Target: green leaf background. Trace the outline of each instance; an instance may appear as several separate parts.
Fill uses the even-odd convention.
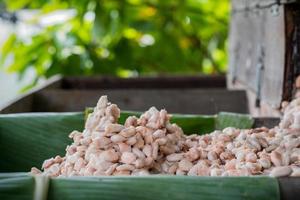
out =
[[[227,64],[226,46],[228,28],[229,0],[166,0],[162,1],[154,0],[31,0],[4,0],[4,4],[10,12],[16,12],[21,9],[38,9],[39,11],[35,18],[27,23],[36,26],[39,22],[39,18],[45,15],[61,9],[73,9],[77,13],[66,22],[45,27],[24,41],[18,34],[12,34],[2,47],[1,52],[0,66],[10,72],[19,74],[21,79],[27,70],[32,69],[36,72],[35,82],[42,78],[48,78],[56,74],[69,75],[87,75],[101,74],[125,77],[139,75],[168,74],[213,74],[226,72],[226,62]],[[11,57],[15,58],[12,63],[4,62]]]

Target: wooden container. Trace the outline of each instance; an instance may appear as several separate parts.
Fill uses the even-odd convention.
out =
[[[55,78],[43,86],[31,92],[24,95],[0,109],[0,113],[38,112],[59,112],[82,111],[88,106],[94,106],[98,99],[102,95],[108,95],[111,102],[117,103],[122,110],[144,111],[153,106],[160,108],[165,108],[171,113],[196,114],[214,114],[223,111],[242,113],[248,113],[248,104],[246,94],[244,90],[230,91],[226,89],[226,78],[223,76],[191,76],[187,77],[177,76],[175,77],[150,77],[132,78],[96,77],[77,77]]]

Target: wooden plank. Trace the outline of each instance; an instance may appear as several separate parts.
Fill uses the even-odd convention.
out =
[[[299,199],[300,195],[300,177],[284,177],[282,178],[278,178],[279,185],[280,191],[281,200],[294,200]]]
[[[241,12],[233,13],[231,19],[230,42],[229,48],[230,52],[230,70],[228,76],[228,84],[230,88],[234,88],[237,81],[244,85],[247,90],[251,90],[255,92],[260,100],[270,105],[274,108],[279,108],[283,97],[284,70],[285,62],[285,13],[284,6],[280,5],[278,8],[276,15],[270,11],[270,8],[260,9],[254,12]],[[259,67],[263,67],[259,76]],[[259,81],[261,86],[258,90]]]
[[[52,90],[40,91],[35,94],[33,102],[34,106],[33,111],[40,112],[45,112],[49,111],[54,112],[77,111],[81,111],[85,109],[85,107],[94,106],[101,95],[108,95],[110,101],[119,105],[120,109],[125,110],[144,111],[148,109],[152,106],[155,106],[160,109],[165,108],[171,113],[202,114],[214,114],[223,111],[242,113],[248,113],[247,100],[245,91],[230,91],[222,89],[213,89],[209,90],[203,89],[162,89],[158,90],[150,89],[146,90],[140,89],[125,89],[104,90],[98,89],[100,90]]]
[[[264,39],[264,21],[266,17],[266,12],[261,11],[255,14],[251,13],[237,13],[233,14],[231,18],[230,29],[229,42],[230,40],[229,49],[229,53],[230,57],[229,64],[230,68],[228,76],[229,78],[229,83],[232,83],[235,79],[241,82],[248,87],[248,89],[256,90],[256,67],[259,60],[260,52]]]
[[[270,8],[271,6],[278,5],[288,4],[299,3],[299,0],[231,0],[231,4],[233,5],[233,9],[232,10],[233,12],[237,11],[242,12],[247,10],[248,11],[254,9]]]
[[[215,88],[226,88],[226,80],[225,76],[219,75],[221,76],[172,76],[152,77],[130,78],[126,79],[122,78],[110,77],[102,77],[98,76],[94,77],[67,77],[62,79],[59,77],[55,77],[48,81],[43,85],[34,90],[27,93],[21,96],[0,109],[0,113],[6,113],[31,112],[33,108],[37,102],[32,102],[32,95],[38,91],[52,89],[57,89],[62,88],[68,90],[77,89],[81,90],[100,89],[125,89],[129,88],[152,89],[160,89],[193,88],[204,88],[208,89]]]
[[[0,112],[1,114],[14,113],[29,112],[33,111],[32,110],[33,94],[29,94],[25,95],[20,98],[13,100],[15,101],[10,102],[2,107],[1,109],[0,107]]]
[[[45,83],[26,93],[21,95],[15,99],[0,107],[0,113],[4,114],[7,113],[13,113],[30,112],[32,111],[33,103],[33,97],[36,92],[43,90],[49,89],[53,89],[60,88],[61,86],[61,77],[59,76],[55,76],[50,79]]]
[[[261,127],[263,126],[268,128],[272,128],[278,125],[280,121],[280,118],[272,117],[261,117],[257,118],[258,117],[254,118],[255,122],[254,120],[254,124],[253,126],[254,128]]]
[[[285,37],[285,14],[284,7],[280,6],[278,10],[279,14],[275,16],[270,12],[266,11],[265,27],[264,36],[264,51],[265,55],[264,59],[264,68],[262,82],[261,95],[262,95],[261,99],[269,104],[274,108],[279,108],[283,99],[283,92],[285,61],[285,54],[286,50],[285,45],[286,40]]]
[[[106,89],[129,88],[138,88],[149,89],[157,88],[155,89],[164,88],[226,88],[226,80],[225,76],[221,75],[219,76],[169,76],[147,77],[123,78],[102,76],[88,77],[67,77],[62,80],[62,89],[85,89],[87,90],[92,89]]]
[[[284,78],[284,82],[283,89],[284,87],[283,95],[283,99],[286,100],[291,100],[293,96],[293,93],[295,89],[295,80],[298,75],[300,75],[300,54],[299,56],[300,48],[300,5],[298,4],[296,5],[289,5],[285,6],[285,16],[286,32],[286,58]]]

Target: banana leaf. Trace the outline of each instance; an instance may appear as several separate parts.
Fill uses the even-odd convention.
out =
[[[128,200],[142,199],[147,200],[162,199],[175,200],[198,199],[217,200],[222,199],[239,200],[237,199],[260,200],[280,200],[279,184],[275,178],[261,176],[259,177],[206,177],[172,176],[162,176],[158,175],[139,177],[83,177],[61,178],[50,178],[50,183],[48,186],[48,181],[43,182],[37,182],[38,178],[23,174],[15,173],[11,173],[10,177],[4,179],[0,179],[0,199],[29,199],[50,200],[54,199],[71,200],[92,200],[96,199],[117,200],[121,199]],[[45,195],[44,198],[37,198],[37,193]]]
[[[242,129],[252,128],[252,127],[254,123],[254,119],[249,115],[245,114],[241,114],[226,112],[221,112],[217,115],[215,125],[215,129],[223,129],[227,127],[234,127]]]
[[[148,177],[107,177],[55,178],[50,180],[48,195],[47,199],[112,199],[213,199],[279,199],[279,191],[276,179],[265,177],[231,177],[231,178],[171,176],[150,176]],[[66,146],[72,142],[67,135],[73,130],[82,130],[84,122],[84,113],[26,113],[24,114],[16,114],[0,115],[0,172],[17,172],[21,171],[26,172],[33,166],[40,168],[43,161],[58,154],[64,155]],[[0,199],[31,199],[36,195],[35,190],[37,184],[33,178],[24,173],[0,173]],[[185,115],[180,115],[174,114],[172,120],[183,127],[185,131],[188,130],[192,133],[199,133],[200,126],[205,126],[208,132],[214,129],[216,125],[217,116]],[[123,112],[120,121],[122,124],[129,115],[139,115],[141,113]],[[246,124],[250,126],[249,121]]]
[[[28,176],[28,172],[16,172],[14,173],[0,173],[0,180],[5,179],[11,178],[22,177],[26,177]]]
[[[40,168],[43,161],[58,154],[64,155],[66,146],[70,144],[71,140],[68,138],[68,134],[73,130],[83,130],[84,118],[83,113],[25,113],[23,114],[12,114],[0,115],[0,172],[18,172],[22,171],[25,172],[30,171],[31,167],[35,166]]]
[[[14,173],[10,175],[9,174],[5,174],[4,176],[0,174],[0,199],[3,200],[32,200],[33,198],[34,191],[35,185],[34,178],[30,176],[26,175],[22,175],[18,173],[16,174]]]
[[[66,146],[70,144],[71,140],[68,138],[68,134],[73,130],[82,130],[84,125],[84,113],[25,113],[23,114],[12,114],[0,115],[0,172],[8,172],[29,171],[32,166],[41,167],[42,161],[55,155],[64,155]],[[174,114],[171,121],[181,126],[186,134],[202,134],[210,132],[214,130],[216,121],[218,127],[235,125],[236,126],[242,125],[245,128],[250,128],[252,124],[251,118],[240,115],[230,114],[228,118],[227,115],[210,116],[202,115],[186,115]],[[121,112],[120,123],[123,123],[128,116],[133,115],[139,116],[142,113],[134,112]]]
[[[150,200],[158,199],[179,200],[197,200],[201,199],[212,200],[236,200],[240,199],[257,200],[279,200],[279,190],[277,181],[275,178],[263,177],[199,177],[177,176],[157,176],[135,177],[128,177],[100,177],[96,178],[92,177],[66,178],[59,178],[51,179],[48,197],[49,200],[60,200],[80,200],[84,199],[91,200],[97,199],[114,200],[133,200],[137,199]]]

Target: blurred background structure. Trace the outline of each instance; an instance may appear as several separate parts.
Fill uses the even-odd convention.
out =
[[[1,4],[0,16],[1,20],[0,39],[1,46],[0,61],[0,105],[20,92],[25,91],[56,75],[84,75],[88,76],[97,75],[107,75],[123,77],[164,75],[169,74],[181,75],[210,74],[221,74],[226,72],[227,64],[227,55],[226,51],[229,13],[229,0],[166,0],[162,1],[154,0],[84,0],[80,1],[74,0],[3,0]]]

